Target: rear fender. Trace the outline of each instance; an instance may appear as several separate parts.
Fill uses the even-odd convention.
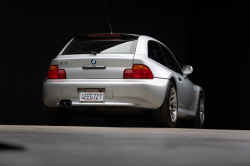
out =
[[[139,55],[135,55],[134,57],[133,64],[143,64],[148,66],[152,72],[154,77],[156,78],[160,78],[169,79],[174,76],[173,72],[169,69],[161,64],[152,60],[151,59],[144,56]]]
[[[190,109],[192,110],[196,110],[197,111],[199,102],[199,98],[201,94],[202,95],[201,93],[203,93],[204,102],[205,104],[205,97],[203,89],[199,86],[194,84],[194,86],[196,94],[192,105]]]

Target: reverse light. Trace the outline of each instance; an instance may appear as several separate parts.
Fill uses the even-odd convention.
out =
[[[47,77],[47,79],[66,79],[66,74],[65,70],[61,69],[58,69],[58,65],[54,65],[50,66]]]
[[[126,69],[124,70],[123,79],[152,79],[154,78],[152,73],[149,67],[145,65],[135,64],[134,64],[132,69]]]

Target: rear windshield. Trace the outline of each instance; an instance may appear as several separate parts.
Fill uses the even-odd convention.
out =
[[[67,47],[63,52],[62,55],[77,54],[83,54],[88,53],[91,51],[93,51],[99,54],[134,54],[137,42],[137,40],[133,40],[113,39],[104,39],[94,40],[78,39],[74,39]]]

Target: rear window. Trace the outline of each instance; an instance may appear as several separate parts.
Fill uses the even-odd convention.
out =
[[[63,52],[62,55],[77,54],[84,54],[88,52],[93,51],[99,54],[134,54],[135,52],[137,41],[138,40],[134,40],[112,39],[94,39],[90,40],[82,39],[74,39],[67,47]]]

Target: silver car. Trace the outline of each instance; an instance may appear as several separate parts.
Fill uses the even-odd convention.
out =
[[[185,123],[188,127],[199,128],[203,128],[205,119],[204,108],[205,99],[203,89],[199,86],[192,83],[186,76],[193,72],[193,68],[187,64],[181,69],[177,61],[169,48],[159,41],[151,37],[143,35],[125,34],[90,34],[76,37],[69,41],[61,51],[51,62],[48,74],[43,83],[43,112],[46,120],[49,125],[68,125],[75,111],[84,112],[84,110],[93,109],[105,117],[108,126],[122,126],[125,119],[122,115],[127,113],[141,115],[145,112],[150,112],[151,118],[155,126],[162,127],[175,127],[179,119],[184,119]]]

